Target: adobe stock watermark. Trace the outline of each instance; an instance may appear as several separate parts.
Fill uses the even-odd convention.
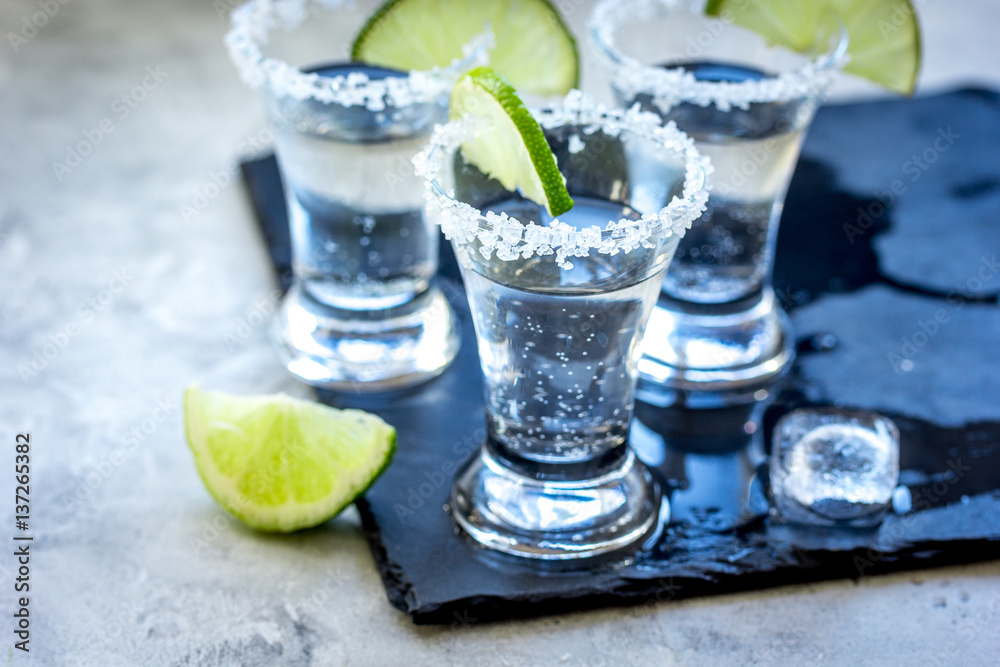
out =
[[[899,517],[899,520],[883,527],[884,535],[894,540],[903,540],[908,527],[913,523],[915,515],[912,513],[931,509],[937,505],[965,475],[971,471],[972,467],[964,463],[961,457],[947,461],[947,477],[936,481],[912,495],[911,510]],[[871,568],[886,557],[892,557],[892,553],[884,553],[873,549],[869,549],[863,553],[856,554],[853,558],[853,564],[859,576],[863,576],[866,570]]]
[[[246,0],[213,0],[212,7],[215,11],[219,20],[222,21],[228,20],[229,16],[234,9],[245,3]]]
[[[53,161],[51,166],[58,181],[61,182],[83,163],[85,159],[92,155],[117,128],[119,123],[127,119],[140,104],[170,76],[169,72],[164,71],[160,65],[146,67],[145,74],[139,83],[113,101],[109,109],[114,118],[105,116],[93,127],[81,131],[82,138],[75,143],[66,145],[63,161]]]
[[[394,193],[401,183],[405,187],[412,187],[416,173],[415,167],[410,158],[402,156],[396,158],[396,165],[395,169],[386,170],[383,175],[386,186],[390,193]]]
[[[733,12],[727,8],[716,18],[719,20],[705,20],[702,29],[695,33],[689,35],[685,41],[685,47],[683,53],[675,52],[663,60],[667,61],[682,58],[696,60],[705,57],[705,53],[733,22]]]
[[[36,0],[36,6],[40,9],[22,17],[19,32],[8,31],[7,38],[15,54],[18,54],[21,48],[37,35],[39,30],[45,27],[59,12],[62,6],[66,5],[72,0]]]
[[[444,299],[435,299],[423,314],[424,322],[439,321],[454,316],[449,303],[463,302],[466,297],[464,291],[448,280],[438,280],[437,285],[445,297]],[[375,359],[365,364],[365,376],[371,378],[383,377],[392,366],[399,363],[398,350],[391,348],[387,348]],[[363,391],[367,388],[365,379],[354,378],[349,382],[354,391]]]
[[[701,28],[697,30],[693,27],[686,32],[683,42],[679,39],[668,40],[662,44],[661,60],[665,62],[677,60],[697,60],[705,58],[705,54],[728,28],[733,24],[735,11],[741,11],[752,0],[740,0],[735,7],[725,7],[717,17],[702,16]],[[591,4],[584,0],[556,0],[555,4],[562,12],[564,16],[568,17],[575,13],[581,6]],[[590,20],[590,26],[601,25],[613,15],[606,10],[610,7],[604,7],[600,13],[594,13]],[[644,20],[654,20],[655,14],[647,13],[643,16]]]
[[[283,295],[281,290],[275,289],[267,296],[255,301],[249,313],[245,316],[238,319],[232,327],[224,334],[223,339],[226,345],[227,351],[233,351],[252,336],[253,332],[261,326],[269,321],[281,300]]]
[[[273,489],[275,479],[279,476],[285,477],[288,473],[281,464],[289,455],[284,446],[273,458],[250,474],[249,478],[245,480],[248,485],[237,493],[226,497],[225,503],[220,503],[226,512],[217,512],[212,518],[203,520],[197,537],[193,537],[188,540],[188,545],[197,555],[207,548],[221,536],[231,530],[238,520],[233,516],[244,514],[246,509],[254,504],[250,496],[259,497]]]
[[[983,291],[988,283],[1000,273],[1000,263],[997,259],[997,254],[983,256],[977,269],[965,282],[958,285],[945,297],[949,307],[938,308],[931,317],[917,322],[917,329],[911,334],[902,338],[898,351],[887,353],[887,360],[894,372],[899,373],[912,371],[914,367],[913,358],[923,349],[952,321],[952,314],[964,307],[969,298]]]
[[[226,496],[223,503],[220,499],[217,505],[213,505],[214,515],[203,520],[197,535],[188,539],[188,547],[198,556],[213,543],[239,523],[235,515],[244,515],[255,503],[250,497],[259,498],[273,489],[275,479],[279,476],[283,478],[288,475],[281,463],[289,456],[285,447],[276,453],[277,458],[271,459],[254,472],[244,481],[250,485],[241,489],[236,493]],[[219,511],[220,505],[224,511]]]
[[[351,574],[341,567],[337,566],[330,569],[322,580],[315,584],[310,595],[296,604],[297,610],[306,613],[318,614],[328,609],[331,604],[335,604],[337,599],[342,599],[336,595],[344,586],[345,582],[350,580]]]
[[[209,172],[208,178],[202,184],[195,188],[191,197],[187,202],[179,204],[178,211],[185,222],[201,214],[210,204],[216,198],[235,181],[240,168],[239,160],[231,160],[222,169]],[[269,148],[275,136],[270,128],[264,128],[245,139],[237,146],[236,154],[245,155],[253,155],[262,153]]]
[[[121,649],[121,641],[127,629],[135,629],[139,620],[147,610],[136,598],[131,600],[121,600],[116,608],[120,613],[110,621],[103,619],[106,623],[99,631],[93,633],[92,638],[98,642],[106,651],[110,652]]]
[[[616,666],[621,664],[620,656],[626,654],[634,645],[638,626],[629,623],[656,611],[659,606],[673,600],[679,596],[684,588],[672,577],[666,577],[645,585],[655,590],[639,604],[627,609],[622,609],[622,618],[611,626],[609,636],[602,639],[603,652],[591,657],[585,664],[594,667]]]
[[[591,5],[590,0],[555,0],[551,3],[558,9],[559,16],[553,14],[548,17],[549,27],[560,27],[559,22],[571,17],[582,7]]]
[[[986,608],[975,615],[969,616],[964,615],[961,624],[956,631],[950,628],[949,635],[952,639],[937,653],[929,656],[930,664],[937,666],[948,667],[963,663],[959,656],[965,646],[980,644],[984,638],[995,637],[998,625],[998,617],[1000,617],[1000,592],[993,591],[988,604]]]
[[[912,0],[912,3],[893,3],[893,10],[888,18],[881,18],[876,22],[876,26],[884,40],[888,38],[900,30],[911,25],[916,18],[914,10],[916,6],[922,6],[927,0]]]
[[[64,325],[48,334],[44,343],[39,347],[34,348],[32,357],[18,364],[17,371],[22,381],[26,383],[44,371],[67,347],[72,339],[76,337],[102,313],[106,310],[134,279],[131,266],[127,266],[113,272],[103,288],[79,305],[76,316]]]
[[[854,244],[857,237],[862,236],[890,209],[899,197],[905,194],[910,186],[902,179],[898,178],[892,181],[887,190],[874,192],[875,200],[864,208],[858,206],[856,222],[843,224],[843,230],[850,244]],[[948,151],[962,135],[954,132],[951,126],[945,128],[938,128],[936,138],[919,154],[912,155],[910,159],[903,163],[901,170],[911,184],[918,182],[924,174],[936,163],[940,156]]]
[[[121,445],[91,467],[90,471],[76,480],[71,489],[63,494],[61,498],[64,509],[71,513],[76,513],[90,497],[92,493],[113,475],[115,471],[137,451],[140,445],[146,441],[151,435],[179,409],[179,403],[170,398],[158,398],[150,414],[121,437]]]
[[[479,428],[453,445],[450,456],[433,470],[424,472],[423,479],[409,487],[405,504],[398,502],[394,504],[393,509],[401,524],[405,523],[407,519],[423,508],[431,497],[442,487],[451,483],[458,468],[469,456],[478,451],[486,436],[485,428]]]
[[[218,504],[225,512],[216,511],[215,515],[202,521],[201,529],[196,537],[191,537],[188,541],[188,545],[197,555],[239,523],[235,517],[247,514],[247,510],[257,504],[257,499],[273,491],[276,479],[286,480],[288,472],[283,463],[295,455],[288,450],[287,444],[283,444],[280,449],[259,466],[255,466],[253,471],[243,481],[237,492],[218,500]]]
[[[187,545],[198,555],[212,543],[222,535],[230,530],[237,520],[236,518],[227,512],[219,512],[210,519],[203,520],[197,537],[190,538]],[[237,511],[243,503],[237,502]]]

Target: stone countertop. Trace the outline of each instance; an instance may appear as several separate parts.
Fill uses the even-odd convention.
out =
[[[350,665],[721,664],[993,664],[1000,649],[1000,562],[912,573],[473,627],[418,627],[389,605],[353,509],[318,529],[282,538],[255,535],[222,513],[204,490],[184,442],[180,395],[189,382],[248,393],[282,391],[308,396],[274,360],[261,321],[276,297],[274,279],[232,160],[266,149],[268,136],[255,95],[240,82],[220,43],[228,25],[229,0],[142,3],[119,0],[11,0],[0,5],[0,131],[5,159],[0,164],[0,396],[0,437],[9,443],[11,467],[15,433],[32,433],[31,524],[31,654],[11,649],[10,624],[2,625],[10,665]],[[926,32],[923,89],[936,90],[970,82],[1000,86],[995,26],[1000,25],[1000,6],[992,0],[969,0],[959,12],[944,2],[918,2]],[[0,614],[14,611],[14,558],[0,557]],[[582,40],[591,2],[557,2]],[[13,534],[12,474],[4,474],[4,523]],[[603,97],[604,87],[588,62],[583,87]],[[840,96],[870,95],[872,90],[850,82],[839,89]]]

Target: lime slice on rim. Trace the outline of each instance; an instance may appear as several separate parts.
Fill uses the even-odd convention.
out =
[[[464,142],[461,149],[465,160],[499,182],[508,190],[520,189],[523,196],[545,207],[552,216],[561,215],[572,208],[573,203],[542,129],[511,85],[490,67],[480,67],[464,75],[456,84],[451,94],[449,114],[452,119],[474,116],[485,120],[489,129]]]
[[[272,396],[238,396],[191,387],[185,392],[186,438],[205,486],[220,505],[248,525],[258,530],[286,532],[315,526],[331,518],[359,496],[386,467],[396,450],[395,430],[376,416],[357,410],[340,410],[279,394]]]
[[[463,56],[462,47],[483,31],[488,23],[494,35],[495,46],[490,55],[490,64],[520,90],[541,96],[562,95],[578,85],[579,61],[576,43],[557,10],[546,0],[388,0],[363,26],[352,47],[352,59],[375,65],[404,70],[426,70],[436,67],[444,67]]]
[[[890,90],[908,95],[914,92],[921,59],[921,41],[919,24],[911,0],[812,0],[792,3],[784,0],[709,0],[705,12],[710,15],[723,17],[754,31],[772,42],[800,52],[808,51],[813,46],[820,29],[822,18],[832,13],[842,21],[849,35],[848,53],[851,59],[844,69]]]

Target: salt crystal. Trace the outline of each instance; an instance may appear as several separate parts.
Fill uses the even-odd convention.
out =
[[[335,9],[350,3],[343,0],[252,0],[232,11],[231,28],[224,39],[231,57],[244,82],[255,88],[268,87],[275,97],[288,96],[298,100],[314,99],[326,103],[347,106],[362,106],[374,111],[436,101],[449,92],[459,76],[476,65],[486,64],[493,36],[488,30],[463,47],[466,57],[455,61],[447,67],[424,72],[415,71],[406,76],[373,80],[361,71],[331,77],[319,76],[313,73],[304,73],[288,64],[264,55],[262,48],[268,44],[270,32],[277,27],[289,32],[301,25],[315,8]]]
[[[416,173],[425,179],[426,216],[438,223],[447,238],[462,243],[474,238],[481,244],[480,253],[491,258],[493,250],[502,261],[556,253],[556,263],[567,269],[571,267],[570,257],[586,257],[592,250],[610,255],[650,246],[653,236],[682,235],[705,210],[708,194],[705,180],[712,171],[707,159],[699,155],[692,140],[672,123],[663,126],[658,116],[635,108],[627,110],[609,109],[586,98],[578,91],[571,91],[561,105],[535,111],[534,115],[542,127],[550,129],[570,125],[585,135],[600,131],[613,138],[626,131],[654,144],[664,151],[677,154],[684,162],[685,177],[682,196],[673,198],[662,210],[644,214],[640,220],[627,219],[611,222],[603,229],[595,226],[579,229],[555,219],[546,226],[530,220],[523,222],[501,213],[483,212],[457,200],[440,185],[439,177],[444,169],[450,169],[454,155],[463,142],[491,129],[477,119],[460,119],[435,128],[428,146],[412,160]]]
[[[633,99],[640,94],[648,95],[660,112],[667,113],[679,103],[685,102],[704,107],[713,105],[721,111],[728,111],[733,108],[747,109],[751,103],[783,102],[817,95],[828,87],[837,71],[849,59],[842,49],[807,64],[801,68],[758,81],[732,82],[719,82],[699,80],[690,72],[681,68],[670,69],[645,65],[623,53],[617,46],[615,35],[627,22],[638,21],[647,23],[685,6],[683,0],[604,0],[595,7],[590,20],[590,29],[602,52],[601,64],[625,98]]]

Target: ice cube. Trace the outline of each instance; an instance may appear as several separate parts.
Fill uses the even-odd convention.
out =
[[[899,430],[892,421],[876,413],[826,408],[793,410],[779,420],[773,433],[770,466],[771,495],[777,512],[789,522],[827,526],[843,525],[857,527],[877,525],[891,502],[899,477]]]

